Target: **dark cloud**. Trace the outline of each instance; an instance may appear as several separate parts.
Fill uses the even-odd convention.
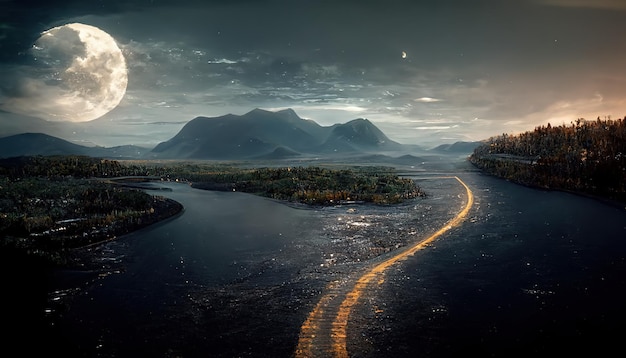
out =
[[[625,8],[619,0],[533,0],[423,1],[401,0],[296,1],[284,0],[238,1],[139,1],[73,1],[49,2],[28,0],[24,1],[0,1],[0,71],[7,74],[1,93],[3,98],[27,94],[28,86],[13,86],[10,77],[27,77],[35,71],[44,71],[32,57],[32,46],[42,31],[62,23],[81,22],[100,27],[112,35],[121,46],[129,67],[128,94],[117,110],[107,116],[109,121],[131,118],[148,122],[181,121],[196,115],[218,115],[230,112],[244,113],[255,107],[277,108],[292,107],[300,114],[328,124],[366,116],[407,140],[434,133],[439,136],[480,139],[488,129],[498,132],[528,129],[551,120],[624,111],[626,47]]]

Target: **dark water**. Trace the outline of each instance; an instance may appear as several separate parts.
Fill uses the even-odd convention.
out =
[[[362,339],[353,348],[361,350],[364,356],[410,356],[443,357],[467,355],[502,357],[519,357],[557,355],[609,356],[609,352],[622,350],[622,342],[626,329],[626,210],[570,194],[529,189],[500,180],[472,173],[460,175],[474,191],[476,203],[468,222],[437,242],[433,248],[421,252],[389,274],[389,280],[372,304],[387,308],[383,314],[372,315],[364,304],[362,318],[367,322],[361,330]]]
[[[455,172],[474,190],[475,204],[466,222],[408,260],[393,268],[378,293],[363,302],[354,316],[349,351],[356,357],[444,357],[472,354],[503,357],[586,352],[595,355],[620,346],[617,338],[626,332],[626,211],[574,195],[530,189],[469,171]],[[109,243],[102,252],[102,259],[115,268],[65,299],[68,290],[60,292],[54,325],[48,334],[51,340],[32,336],[32,342],[47,343],[46,349],[70,356],[124,357],[129,356],[291,356],[301,323],[322,293],[325,282],[314,281],[311,271],[325,256],[324,218],[333,210],[302,210],[246,194],[202,191],[172,183],[173,192],[166,194],[186,206],[185,214]],[[193,293],[209,291],[205,311],[196,316],[189,302]],[[423,207],[441,205],[441,213],[455,213],[443,193],[423,200]],[[449,190],[431,181],[431,192]],[[65,278],[80,274],[63,273]]]
[[[278,254],[287,255],[309,238],[301,233],[313,233],[317,226],[318,216],[314,210],[295,209],[280,203],[248,194],[197,190],[183,184],[168,184],[174,191],[164,194],[184,204],[185,211],[181,216],[126,236],[119,240],[108,244],[102,254],[104,260],[120,261],[119,272],[109,273],[67,300],[69,308],[57,319],[55,332],[58,336],[53,348],[64,354],[87,356],[163,355],[171,345],[181,345],[176,340],[185,335],[187,323],[180,320],[190,315],[179,312],[187,309],[190,292],[234,282],[258,273],[258,266],[274,260]],[[63,278],[74,275],[70,273],[61,273]],[[205,352],[197,351],[196,356],[204,356]],[[304,256],[300,256],[302,264],[308,259]]]

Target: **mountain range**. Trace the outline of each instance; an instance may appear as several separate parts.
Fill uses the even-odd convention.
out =
[[[356,119],[346,123],[324,127],[313,121],[300,118],[293,110],[289,109],[274,112],[256,109],[240,116],[230,114],[218,117],[197,117],[186,124],[173,138],[157,145],[150,153],[154,158],[181,159],[247,159],[275,154],[287,156],[347,153],[393,151],[402,150],[402,145],[391,140],[367,119]]]
[[[27,155],[82,155],[113,158],[168,159],[201,159],[224,160],[259,159],[281,159],[299,157],[324,156],[342,156],[360,154],[412,153],[425,151],[422,147],[400,144],[390,139],[369,120],[360,118],[341,124],[322,126],[311,120],[300,118],[293,110],[289,109],[273,112],[260,109],[255,109],[243,115],[229,114],[217,117],[197,117],[186,123],[175,136],[168,140],[160,143],[152,149],[128,145],[113,147],[89,147],[76,144],[50,135],[39,133],[24,133],[0,138],[0,157],[9,157]],[[443,153],[461,152],[469,154],[480,143],[476,142],[458,142],[451,145],[442,145],[432,150]]]
[[[129,145],[110,147],[91,147],[75,144],[60,138],[41,133],[24,133],[0,138],[0,158],[41,155],[80,155],[96,157],[126,159],[135,158],[139,158],[145,155],[150,149]]]

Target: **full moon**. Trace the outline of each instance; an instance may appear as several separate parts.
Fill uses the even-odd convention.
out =
[[[44,31],[31,49],[31,53],[34,57],[38,69],[21,84],[24,95],[15,99],[9,105],[20,112],[49,120],[80,122],[93,120],[104,115],[116,107],[124,97],[128,82],[127,68],[124,56],[113,37],[104,31],[96,27],[79,23],[71,23]]]

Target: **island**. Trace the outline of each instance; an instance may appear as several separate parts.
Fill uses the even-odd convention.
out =
[[[146,182],[177,182],[186,184],[198,189],[245,192],[299,205],[335,205],[345,203],[368,203],[378,205],[391,205],[425,195],[412,179],[400,178],[391,167],[341,167],[329,168],[316,166],[251,168],[221,163],[191,162],[122,161],[83,156],[33,156],[0,159],[0,249],[5,252],[18,251],[30,257],[38,257],[54,265],[70,265],[67,253],[75,249],[99,244],[179,214],[184,209],[181,204],[158,193],[151,194]]]

